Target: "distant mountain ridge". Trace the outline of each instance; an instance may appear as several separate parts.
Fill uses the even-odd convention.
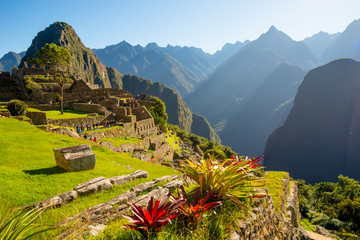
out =
[[[351,58],[355,60],[360,60],[360,19],[358,19],[349,24],[345,30],[336,37],[331,43],[323,52],[320,58],[322,63],[327,63],[336,59],[343,58]]]
[[[21,58],[24,56],[24,52],[20,53],[19,54],[11,51],[10,52],[4,55],[0,60],[0,71],[6,71],[11,72],[14,66],[18,66],[20,64],[21,60]]]
[[[153,81],[160,82],[174,89],[182,95],[186,95],[194,90],[205,77],[216,68],[209,60],[210,55],[197,48],[191,47],[181,47],[175,46],[160,47],[155,43],[150,43],[145,47],[138,45],[134,46],[124,41],[114,45],[108,46],[103,49],[92,49],[105,64],[112,67],[125,74],[138,75],[145,78],[152,79]]]
[[[318,58],[320,58],[325,49],[338,37],[341,33],[330,34],[322,31],[318,33],[304,39],[303,41],[315,55]]]
[[[242,154],[249,155],[259,155],[263,153],[267,136],[286,119],[298,87],[307,69],[317,65],[318,61],[308,48],[305,43],[292,40],[289,36],[272,26],[268,31],[255,40],[246,44],[235,54],[218,67],[196,91],[185,98],[191,109],[205,116],[216,129],[223,142]]]

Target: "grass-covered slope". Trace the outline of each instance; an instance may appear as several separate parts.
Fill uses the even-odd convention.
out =
[[[137,159],[131,158],[126,155],[113,152],[89,141],[68,137],[46,132],[28,124],[29,123],[5,118],[0,118],[0,181],[1,185],[0,198],[15,206],[21,206],[33,203],[72,189],[78,184],[99,176],[110,177],[119,175],[128,174],[139,169],[147,171],[149,175],[148,179],[142,179],[143,183],[159,176],[176,174],[176,171],[170,168],[145,162]],[[66,172],[57,167],[55,162],[53,149],[71,146],[84,143],[91,145],[94,153],[96,153],[96,165],[95,169],[78,172]],[[94,200],[94,205],[111,199],[119,194],[113,191],[124,191],[124,189],[116,188],[109,194],[101,194],[102,199]],[[134,170],[126,168],[129,164]],[[83,203],[88,200],[82,199]]]

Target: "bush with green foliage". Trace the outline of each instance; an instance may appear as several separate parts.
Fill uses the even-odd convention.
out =
[[[183,142],[188,143],[194,146],[199,145],[200,148],[205,154],[205,158],[208,158],[209,155],[205,152],[209,151],[210,155],[214,155],[215,158],[221,159],[230,158],[233,156],[238,155],[228,146],[226,146],[220,145],[203,137],[190,133],[188,133],[177,126],[175,125],[171,125],[169,126],[171,130],[177,133],[177,135]]]
[[[323,226],[328,229],[337,231],[338,236],[340,237],[345,234],[356,235],[360,236],[360,185],[358,181],[341,175],[339,175],[337,183],[327,182],[316,183],[315,185],[307,185],[304,180],[298,180],[299,194],[299,205],[302,216],[310,219],[311,223]]]
[[[166,107],[164,103],[160,99],[156,97],[152,97],[152,105],[149,109],[149,111],[153,117],[154,119],[155,124],[159,126],[159,127],[162,131],[167,132],[167,123],[168,117],[166,111]]]
[[[28,108],[28,107],[23,101],[17,100],[12,100],[8,103],[7,108],[12,116],[21,116],[25,114]]]

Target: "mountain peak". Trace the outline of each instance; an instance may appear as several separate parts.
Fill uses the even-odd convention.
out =
[[[156,44],[158,43],[152,42],[150,43],[148,43],[145,48],[147,49],[151,49],[155,50],[159,48],[160,47]]]
[[[283,32],[279,30],[273,25],[272,25],[267,32],[262,34],[258,39],[264,39],[265,41],[269,41],[269,39],[276,40],[289,40],[293,41],[288,35]]]

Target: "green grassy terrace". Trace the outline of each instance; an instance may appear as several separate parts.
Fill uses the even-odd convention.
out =
[[[275,210],[278,212],[280,211],[281,200],[280,197],[284,190],[282,179],[285,179],[289,177],[289,173],[285,172],[277,171],[270,171],[265,173],[264,177],[266,182],[266,187],[268,190],[273,200]]]
[[[30,125],[29,123],[7,118],[0,118],[0,180],[1,184],[0,199],[0,210],[5,206],[18,207],[34,203],[67,191],[71,190],[77,185],[93,178],[102,176],[109,177],[128,174],[137,170],[142,170],[147,171],[149,175],[148,179],[140,179],[123,186],[116,186],[109,191],[77,199],[73,202],[61,208],[49,211],[43,214],[43,221],[49,224],[54,224],[63,219],[87,208],[107,201],[136,185],[165,175],[179,174],[180,173],[170,168],[149,163],[130,157],[126,154],[115,153],[88,140],[72,138],[65,135],[59,135],[47,132]],[[95,169],[78,172],[66,172],[56,166],[53,149],[71,146],[79,144],[86,144],[91,145],[93,152],[96,153],[96,165]],[[131,166],[134,170],[130,169],[124,166]]]

